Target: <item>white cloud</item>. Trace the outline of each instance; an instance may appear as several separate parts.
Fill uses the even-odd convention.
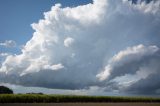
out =
[[[64,69],[63,68],[65,67],[63,65],[59,63],[60,64],[51,65],[53,66],[47,65],[46,64],[45,69],[49,69],[57,71],[56,70]]]
[[[16,42],[12,40],[7,40],[4,42],[0,43],[0,46],[9,47],[15,47],[16,46]]]
[[[67,37],[64,41],[64,45],[65,47],[69,47],[74,43],[74,39],[70,37]]]
[[[9,55],[3,62],[0,69],[0,81],[27,86],[37,86],[50,88],[71,89],[86,89],[92,86],[108,85],[109,82],[115,82],[116,77],[123,80],[130,75],[133,79],[138,76],[139,80],[147,78],[150,74],[149,70],[150,70],[153,64],[145,63],[151,67],[144,67],[141,63],[137,64],[133,62],[146,61],[153,63],[148,58],[152,58],[159,54],[155,53],[159,50],[160,42],[159,43],[160,35],[159,29],[160,25],[160,11],[157,5],[160,1],[154,2],[147,4],[142,3],[134,4],[125,0],[94,0],[93,3],[75,7],[70,7],[62,8],[60,4],[53,6],[50,11],[44,13],[44,19],[40,19],[38,23],[33,23],[32,27],[35,31],[32,38],[26,43],[22,49],[22,53],[17,55]],[[123,66],[123,71],[112,71]],[[134,76],[129,74],[128,70],[136,75]],[[104,81],[99,81],[96,76],[97,76]],[[109,62],[107,61],[114,55],[115,55]],[[103,69],[104,69],[102,73],[98,72]],[[122,50],[127,47],[130,47],[125,50]],[[145,76],[140,77],[142,73]],[[110,89],[114,89],[112,85]],[[133,63],[131,65],[127,62]],[[106,84],[104,84],[106,80]],[[156,46],[149,46],[154,45]]]
[[[115,62],[123,62],[124,63],[126,61],[135,59],[136,60],[142,58],[143,58],[144,55],[151,55],[160,49],[156,46],[149,46],[148,48],[141,44],[141,45],[136,46],[132,47],[129,47],[125,50],[121,51],[111,59],[110,63]]]
[[[139,46],[130,47],[125,50],[121,51],[117,54],[111,58],[111,59],[105,67],[103,71],[97,75],[97,78],[101,81],[103,81],[108,82],[109,86],[113,86],[112,85],[116,86],[116,89],[123,91],[131,91],[135,91],[133,89],[135,85],[140,83],[142,85],[138,87],[138,85],[135,92],[143,93],[142,92],[146,93],[150,90],[147,88],[143,87],[143,83],[140,82],[143,80],[145,82],[149,82],[150,80],[154,81],[155,80],[152,76],[158,75],[160,72],[159,73],[160,66],[159,61],[160,63],[160,57],[159,52],[160,54],[160,50],[158,47],[154,46],[150,46],[138,45]],[[159,85],[157,84],[158,85],[154,85],[154,89],[157,89],[158,89]],[[144,86],[150,86],[150,83],[148,83]],[[138,88],[144,88],[147,91],[144,91],[141,89]],[[155,93],[155,91],[151,92],[154,93]],[[107,84],[105,86],[107,87]],[[153,89],[149,89],[152,90],[154,90]],[[147,80],[150,79],[149,81]],[[115,89],[114,87],[113,89]]]
[[[114,68],[114,67],[123,66],[125,64],[129,63],[131,61],[135,61],[142,60],[140,59],[146,57],[144,56],[148,56],[152,55],[159,50],[159,48],[155,46],[152,46],[146,47],[143,45],[137,45],[139,46],[129,47],[125,50],[119,52],[119,53],[112,57],[107,66],[105,66],[104,71],[101,71],[103,72],[97,75],[97,76],[101,81],[102,79],[102,81],[107,79]]]
[[[9,55],[8,53],[0,53],[0,57],[5,57]]]
[[[137,4],[136,6],[135,4],[135,8],[138,9],[142,10],[146,13],[150,13],[157,14],[157,11],[159,11],[160,2],[156,2],[155,4],[154,0],[152,1],[148,4],[144,1],[142,1],[140,0]]]

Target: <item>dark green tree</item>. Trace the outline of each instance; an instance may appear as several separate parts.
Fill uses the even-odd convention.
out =
[[[13,91],[9,88],[4,86],[0,86],[0,94],[13,94]]]

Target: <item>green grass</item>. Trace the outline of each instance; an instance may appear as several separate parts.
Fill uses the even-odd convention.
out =
[[[0,103],[58,103],[75,102],[115,102],[113,103],[118,102],[147,102],[151,103],[156,102],[160,102],[160,98],[156,98],[134,97],[119,97],[103,96],[81,96],[65,95],[48,95],[32,94],[0,94]]]

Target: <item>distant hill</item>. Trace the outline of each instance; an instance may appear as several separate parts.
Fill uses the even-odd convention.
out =
[[[9,88],[4,86],[0,86],[0,94],[13,94],[13,91]]]

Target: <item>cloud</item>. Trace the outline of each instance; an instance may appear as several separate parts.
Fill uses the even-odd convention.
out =
[[[0,83],[0,85],[6,86],[10,88],[15,92],[13,93],[30,93],[32,92],[37,93],[52,94],[61,94],[65,95],[63,94],[72,95],[97,95],[101,94],[103,95],[107,95],[108,93],[107,94],[104,92],[103,92],[102,88],[97,87],[95,86],[91,87],[88,89],[72,90],[55,89],[42,88],[38,87],[26,87],[18,85],[14,85],[6,83]],[[110,95],[113,95],[111,92]]]
[[[88,89],[93,86],[104,87],[104,88],[114,90],[116,89],[122,91],[116,84],[120,84],[122,88],[125,88],[124,92],[133,89],[131,86],[143,79],[148,79],[150,75],[160,68],[152,61],[159,61],[158,54],[160,43],[159,41],[160,37],[160,19],[159,21],[160,13],[159,7],[160,1],[145,3],[141,2],[141,3],[134,4],[130,1],[124,0],[94,0],[93,3],[88,4],[75,7],[68,7],[62,8],[60,4],[53,6],[50,11],[44,13],[44,19],[40,19],[38,23],[33,23],[32,27],[35,31],[32,37],[24,46],[21,51],[21,54],[7,56],[3,62],[0,69],[0,82],[29,86],[62,89]],[[130,84],[130,88],[124,86],[124,80],[129,77],[133,79],[139,79],[133,83],[125,82]],[[156,65],[154,70],[150,71],[154,65]],[[129,49],[124,50],[127,46]],[[154,60],[156,56],[158,60]],[[146,63],[148,67],[144,67]],[[127,80],[131,82],[134,80]],[[138,88],[134,88],[134,89],[138,90]],[[117,82],[118,80],[122,82]]]
[[[74,43],[74,39],[69,37],[64,40],[64,45],[65,47],[69,47]]]
[[[63,68],[65,67],[61,64],[55,64],[57,65],[48,66],[50,65],[45,66],[45,69],[58,70],[62,69]]]
[[[160,84],[157,78],[160,73],[159,68],[160,70],[160,49],[156,46],[151,46],[137,45],[139,46],[129,47],[125,50],[120,51],[120,52],[111,58],[111,59],[106,66],[105,66],[103,71],[96,76],[99,78],[100,81],[108,82],[106,84],[106,91],[111,86],[113,86],[115,87],[111,89],[113,90],[117,90],[121,91],[126,92],[141,94],[141,93],[144,94],[150,93],[151,94],[156,94],[156,91],[159,90],[159,84]],[[155,83],[151,84],[152,81],[157,83]],[[107,87],[108,86],[109,86],[108,88]]]
[[[129,63],[130,65],[130,61],[132,61],[138,63],[138,61],[147,56],[149,56],[153,54],[159,50],[159,48],[155,46],[149,46],[148,48],[143,45],[137,45],[139,46],[129,47],[125,50],[119,52],[119,53],[112,57],[108,64],[105,68],[105,70],[101,73],[97,75],[98,78],[103,81],[104,80],[106,80],[108,76],[113,72],[111,71],[115,69],[114,68],[120,67]],[[120,74],[123,74],[123,72],[125,73],[124,69],[121,73],[120,71]],[[117,74],[118,74],[118,72],[114,72]],[[126,65],[125,67],[127,67]],[[128,67],[127,69],[129,69]],[[132,63],[131,64],[132,66]],[[131,73],[131,70],[130,71]]]
[[[5,57],[9,55],[8,53],[0,53],[0,57]]]
[[[3,46],[9,48],[7,47],[11,48],[9,47],[15,47],[16,46],[16,42],[12,40],[7,40],[4,42],[0,43],[0,46]]]

